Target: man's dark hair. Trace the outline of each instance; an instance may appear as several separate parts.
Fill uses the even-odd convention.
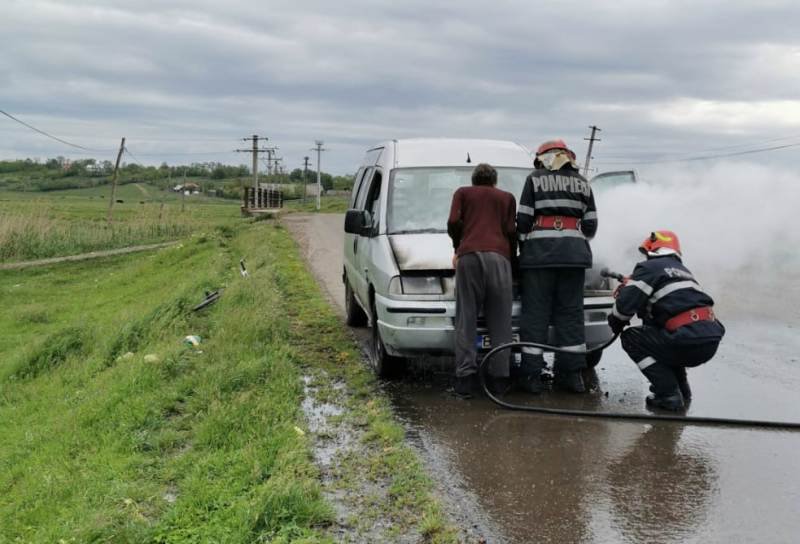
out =
[[[490,165],[486,163],[480,163],[475,168],[472,174],[472,185],[479,186],[477,185],[495,186],[497,183],[497,171]]]

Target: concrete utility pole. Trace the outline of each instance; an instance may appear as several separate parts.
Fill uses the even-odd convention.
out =
[[[318,192],[317,199],[317,204],[316,209],[319,210],[321,209],[321,193],[322,189],[321,182],[321,172],[320,168],[321,158],[321,152],[326,151],[322,146],[324,145],[324,142],[320,140],[315,140],[315,148],[312,148],[312,151],[316,150],[317,154],[317,188]]]
[[[584,140],[588,140],[589,144],[588,148],[587,155],[584,167],[583,175],[588,178],[589,167],[590,161],[592,157],[592,153],[593,145],[595,141],[602,141],[598,138],[595,138],[595,133],[602,130],[593,125],[589,127],[591,130],[591,134],[589,138],[584,138]]]
[[[267,157],[267,171],[268,175],[272,175],[272,170],[273,154],[274,150],[270,149],[266,149]]]
[[[306,200],[307,175],[309,162],[309,157],[305,155],[304,160],[304,165],[302,183],[302,197],[303,203],[305,206]]]
[[[113,172],[109,206],[107,220],[109,223],[112,222],[113,216],[113,206],[115,202],[115,196],[118,173],[121,157],[124,151],[125,147],[125,137],[122,137],[120,146],[116,160],[115,167]]]
[[[268,140],[268,137],[260,137],[255,134],[250,137],[241,139],[244,141],[252,141],[252,149],[237,149],[236,152],[243,152],[252,153],[253,188],[258,190],[258,153],[268,151],[268,148],[259,148],[258,145],[259,139]]]
[[[182,192],[181,190],[182,195],[181,204],[181,212],[185,212],[185,207],[186,185],[186,168],[184,167],[183,171]]]

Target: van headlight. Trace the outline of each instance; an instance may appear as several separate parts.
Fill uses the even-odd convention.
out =
[[[391,279],[389,286],[389,293],[397,295],[403,294],[406,295],[442,295],[444,292],[442,282],[442,278],[438,276],[396,276]]]

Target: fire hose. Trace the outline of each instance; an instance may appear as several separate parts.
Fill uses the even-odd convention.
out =
[[[559,353],[582,353],[587,354],[605,349],[617,339],[618,335],[614,335],[610,340],[603,344],[590,349],[579,351],[571,348],[565,349],[545,344],[530,342],[512,342],[495,347],[484,356],[479,367],[479,377],[483,391],[490,400],[501,407],[511,410],[537,413],[549,415],[626,420],[679,422],[688,424],[754,428],[766,428],[790,430],[800,430],[800,423],[775,421],[725,418],[671,414],[653,414],[579,410],[541,407],[524,404],[517,404],[503,400],[492,393],[487,384],[485,377],[485,372],[488,360],[497,353],[517,347],[531,347]]]
[[[492,402],[506,409],[543,414],[547,415],[642,421],[657,421],[676,422],[688,424],[746,428],[762,428],[792,430],[800,430],[800,423],[775,421],[725,418],[671,414],[652,414],[603,411],[593,411],[553,408],[547,408],[524,404],[517,404],[498,398],[488,387],[485,375],[488,361],[497,353],[515,348],[531,347],[557,353],[580,354],[587,354],[604,350],[616,341],[620,334],[615,334],[609,340],[602,344],[586,350],[578,350],[574,348],[563,348],[541,343],[520,341],[504,344],[491,349],[483,358],[479,366],[479,377],[483,391]],[[604,269],[601,273],[603,276],[623,280],[623,276]]]

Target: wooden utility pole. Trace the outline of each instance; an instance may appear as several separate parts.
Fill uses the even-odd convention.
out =
[[[186,170],[185,166],[183,170],[182,193],[181,212],[184,212],[185,208],[186,185]]]
[[[123,154],[125,147],[125,136],[121,140],[120,148],[119,149],[112,178],[112,183],[108,213],[107,220],[110,224],[113,219],[113,208],[115,201],[115,197],[116,185],[118,176],[118,172],[122,154]]]
[[[596,132],[602,131],[597,127],[593,125],[589,127],[591,130],[591,134],[589,138],[584,138],[584,140],[588,140],[589,144],[588,148],[587,155],[584,167],[583,175],[588,178],[589,167],[590,161],[592,157],[592,153],[593,145],[595,141],[602,141],[595,137]]]

